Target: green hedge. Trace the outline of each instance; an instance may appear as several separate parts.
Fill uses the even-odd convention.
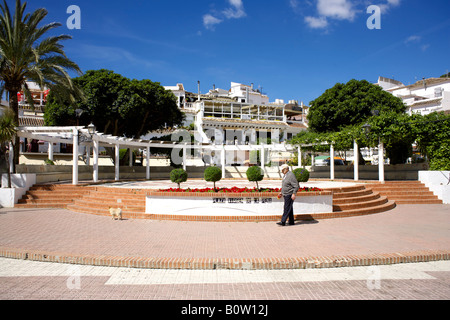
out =
[[[293,169],[293,174],[294,173],[296,177],[298,182],[307,182],[309,179],[309,171],[306,169],[302,168],[298,168],[294,170]]]

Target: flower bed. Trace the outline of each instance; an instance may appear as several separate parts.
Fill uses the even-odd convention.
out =
[[[230,188],[216,188],[216,190],[213,188],[195,188],[191,189],[191,188],[184,189],[180,188],[176,188],[160,189],[159,192],[165,192],[198,193],[215,193],[213,192],[220,193],[265,193],[269,192],[277,193],[281,192],[281,188],[250,188],[246,187],[242,188],[236,187]],[[315,187],[303,187],[298,190],[298,192],[318,192],[323,191],[322,189]]]

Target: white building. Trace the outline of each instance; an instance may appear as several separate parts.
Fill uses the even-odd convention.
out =
[[[175,86],[165,86],[166,90],[171,90],[179,99],[179,107],[186,115],[185,127],[194,122],[196,138],[198,142],[213,144],[223,144],[227,145],[234,144],[242,145],[255,144],[261,139],[269,138],[275,144],[282,144],[300,132],[307,129],[306,116],[307,107],[299,104],[294,99],[287,104],[277,99],[275,103],[270,103],[268,96],[250,86],[238,83],[232,82],[230,90],[226,90],[213,87],[207,94],[181,92],[182,84]],[[244,157],[248,159],[248,154]]]
[[[243,84],[231,82],[231,87],[229,93],[229,97],[237,100],[238,102],[251,104],[262,105],[269,104],[269,96],[262,94],[259,90],[255,90],[252,83],[250,86]]]
[[[391,79],[379,77],[377,85],[381,87],[386,91],[391,93],[395,96],[401,98],[407,107],[406,111],[408,114],[417,113],[424,115],[434,112],[442,112],[450,113],[450,78],[432,78],[420,80],[411,85],[405,85],[398,81]]]

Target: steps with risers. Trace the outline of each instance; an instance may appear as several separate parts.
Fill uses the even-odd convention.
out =
[[[32,187],[28,193],[21,199],[21,203],[15,206],[21,207],[66,208],[75,212],[98,215],[110,216],[109,207],[122,208],[122,212],[123,218],[152,218],[145,214],[146,199],[146,195],[149,190],[132,189],[97,186],[48,185],[37,185]],[[359,185],[350,187],[327,189],[333,192],[333,213],[327,214],[330,217],[340,217],[379,213],[395,208],[395,202],[379,192],[375,192],[370,188],[364,185]]]
[[[378,213],[387,211],[395,208],[395,202],[382,195],[378,192],[374,192],[371,188],[368,188],[364,185],[358,185],[358,186],[339,189],[331,189],[333,192],[333,212],[336,217],[345,217]]]
[[[443,202],[435,195],[422,183],[418,181],[388,181],[388,182],[377,184],[371,184],[365,185],[369,188],[394,201],[398,204],[442,204]]]
[[[95,191],[90,192],[89,194],[67,206],[67,209],[75,212],[99,215],[110,216],[109,208],[122,208],[122,218],[133,218],[144,217],[145,211],[146,197],[145,199],[146,191],[131,189],[99,187],[97,187]]]
[[[71,203],[76,199],[80,199],[95,188],[81,185],[73,186],[75,185],[51,184],[43,184],[41,185],[35,185],[30,188],[22,198],[18,200],[18,204],[15,205],[16,208],[66,208],[67,205]]]

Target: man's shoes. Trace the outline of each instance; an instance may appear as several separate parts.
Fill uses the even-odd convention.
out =
[[[285,226],[285,223],[281,222],[277,222],[277,224],[281,226]]]
[[[289,223],[289,225],[295,225],[295,222],[291,222],[293,223]]]

